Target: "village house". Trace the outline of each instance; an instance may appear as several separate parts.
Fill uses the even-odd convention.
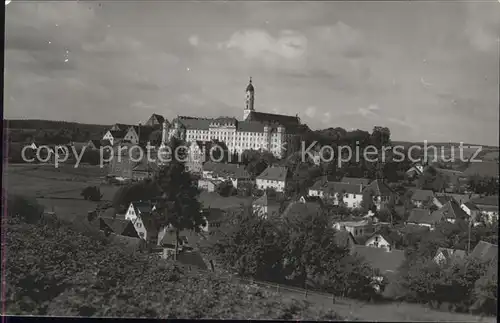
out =
[[[380,179],[376,179],[371,182],[364,190],[364,192],[370,192],[373,197],[373,201],[375,205],[377,210],[385,207],[391,200],[391,198],[398,198],[397,194],[390,188]],[[398,200],[393,201],[396,203]]]
[[[154,127],[161,127],[165,121],[168,123],[168,119],[167,121],[163,116],[156,114],[152,114],[150,118],[145,122],[145,126]]]
[[[231,181],[233,187],[238,188],[238,184],[252,182],[250,174],[246,171],[244,167],[239,165],[239,164],[219,163],[208,161],[203,166],[203,172],[202,177],[205,179],[210,179],[222,181]]]
[[[321,207],[325,207],[324,206],[323,200],[320,197],[316,196],[312,196],[304,195],[297,200],[301,203],[318,203]]]
[[[425,206],[425,205],[433,203],[434,197],[434,192],[431,190],[415,189],[417,190],[414,190],[412,195],[411,197],[411,201],[414,206],[420,208]]]
[[[288,172],[287,167],[277,166],[270,166],[264,170],[261,174],[256,177],[256,184],[258,189],[265,190],[269,188],[273,188],[278,192],[284,192],[286,187],[286,183]]]
[[[86,145],[88,149],[98,150],[102,147],[109,146],[112,144],[108,141],[106,140],[89,140]]]
[[[149,142],[149,138],[151,134],[155,129],[153,127],[140,125],[138,126],[132,126],[127,130],[125,135],[124,136],[123,141],[131,143],[135,145],[142,144],[146,144]]]
[[[108,141],[112,146],[118,143],[123,140],[127,132],[127,130],[108,130],[104,135],[102,139]]]
[[[158,164],[154,162],[147,161],[147,159],[143,159],[138,163],[133,166],[132,171],[132,179],[136,181],[141,181],[145,179],[152,179],[159,169]]]
[[[430,229],[430,230],[434,230],[435,226],[443,220],[442,214],[431,213],[430,210],[417,208],[411,210],[407,222],[406,220],[406,225],[414,225],[426,227]]]
[[[261,197],[256,199],[252,204],[252,209],[254,214],[261,217],[266,218],[270,216],[278,216],[280,209],[280,203],[273,199],[269,198],[266,191]]]
[[[211,193],[215,191],[219,185],[223,183],[223,181],[215,179],[204,178],[200,178],[198,181],[198,188],[202,190],[204,190]]]
[[[132,125],[130,124],[116,123],[108,130],[113,131],[127,131]]]
[[[432,213],[432,216],[436,218],[440,218],[444,220],[449,222],[454,223],[458,220],[468,220],[469,217],[456,201],[450,201],[441,208],[437,210]]]
[[[133,168],[138,164],[134,161],[139,159],[139,155],[140,153],[138,149],[130,149],[134,146],[129,143],[122,143],[114,146],[112,152],[113,156],[108,166],[109,168],[109,176],[117,177],[125,179],[133,179]]]
[[[499,211],[498,202],[499,196],[486,196],[481,198],[475,198],[469,201],[478,209],[480,215],[481,214],[486,215],[486,221],[490,223],[494,221],[498,221],[499,215]]]
[[[205,225],[202,226],[202,232],[208,233],[210,235],[219,230],[224,223],[225,219],[226,211],[218,208],[210,208],[202,210],[204,221],[205,219]]]
[[[359,221],[342,221],[338,222],[333,225],[334,229],[341,231],[346,231],[352,234],[354,238],[365,236],[369,234],[373,234],[375,229],[373,222],[369,219],[364,219]]]
[[[352,254],[355,252],[355,248],[357,243],[355,238],[354,237],[350,232],[341,230],[342,231],[336,231],[334,235],[335,244],[339,247],[349,250],[350,254]]]
[[[410,179],[414,179],[423,174],[424,170],[424,166],[422,163],[418,162],[414,164],[406,171],[406,176]]]
[[[467,253],[463,250],[446,248],[439,247],[437,251],[435,256],[433,259],[436,263],[442,266],[457,263],[465,259]]]
[[[121,235],[131,237],[138,237],[138,234],[134,227],[133,223],[128,219],[126,218],[125,214],[118,214],[113,208],[109,208],[102,213],[99,217],[99,229],[107,235],[113,233],[117,235]]]
[[[337,182],[329,181],[323,177],[316,181],[309,190],[309,196],[327,199],[334,205],[342,205],[349,208],[356,208],[361,207],[363,196],[363,192],[364,184],[368,181],[363,181],[363,179],[359,179],[345,178],[345,180],[350,182]]]
[[[469,201],[468,202],[462,203],[460,206],[462,209],[464,211],[474,224],[474,225],[477,224],[478,218],[481,212],[479,208],[473,203]]]
[[[393,249],[395,249],[395,245],[391,238],[380,233],[376,232],[365,241],[365,246],[372,247],[380,248],[384,248],[390,251]]]

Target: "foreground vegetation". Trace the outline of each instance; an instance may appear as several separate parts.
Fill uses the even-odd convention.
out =
[[[259,288],[229,283],[213,275],[185,273],[182,268],[172,263],[160,261],[142,253],[128,253],[118,245],[112,245],[105,240],[76,232],[56,221],[38,220],[42,208],[35,203],[21,198],[9,198],[9,215],[5,241],[8,248],[8,255],[5,274],[7,284],[4,302],[7,315],[48,315],[112,317],[185,318],[306,319],[341,319],[337,314],[316,308],[305,302],[283,299],[278,295]]]

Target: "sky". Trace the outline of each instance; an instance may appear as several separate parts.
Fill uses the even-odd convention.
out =
[[[133,1],[98,1],[24,2],[13,0],[6,7],[4,117],[59,120],[101,124],[145,122],[152,113],[158,113],[170,120],[181,114],[207,117],[230,116],[242,119],[246,86],[251,75],[255,89],[255,107],[257,111],[297,115],[313,129],[337,127],[370,131],[375,125],[390,127],[392,140],[423,141],[457,141],[498,146],[499,126],[499,56],[500,4],[497,0],[488,2],[428,1],[394,2],[319,2],[307,1],[295,2],[221,1],[217,2]]]

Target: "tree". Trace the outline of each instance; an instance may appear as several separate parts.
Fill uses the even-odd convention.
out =
[[[149,180],[145,180],[122,187],[115,193],[112,204],[115,209],[118,213],[123,212],[127,209],[131,202],[136,201],[144,201],[159,197],[161,194],[160,188],[156,182]]]
[[[7,191],[7,203],[2,204],[2,208],[6,208],[9,218],[13,218],[20,219],[25,222],[32,223],[39,221],[44,211],[44,207],[35,200],[22,196],[14,194],[9,194]]]
[[[374,200],[375,199],[375,195],[373,191],[371,190],[364,190],[362,196],[362,200],[361,204],[362,208],[366,211],[371,211],[375,213],[377,208],[376,207]]]
[[[390,136],[391,134],[389,128],[385,127],[375,126],[370,137],[371,144],[378,148],[380,148],[386,146],[390,143]]]
[[[469,190],[477,194],[490,195],[499,195],[499,185],[498,178],[489,177],[485,177],[477,175],[473,175],[467,178],[467,186]]]
[[[103,194],[101,194],[100,189],[96,186],[87,186],[87,187],[83,189],[80,195],[84,197],[85,200],[98,201],[102,200]]]
[[[178,151],[178,158],[172,158],[172,160],[161,168],[156,178],[156,181],[162,192],[162,198],[156,208],[155,212],[155,218],[159,227],[172,226],[175,230],[176,237],[175,256],[177,258],[178,251],[179,231],[186,229],[193,230],[198,233],[201,227],[206,223],[202,215],[201,208],[201,204],[198,199],[199,191],[195,182],[191,174],[187,171],[183,162],[184,158],[182,149],[178,149],[183,143],[179,140],[173,137],[169,144],[173,152]]]
[[[497,316],[498,284],[498,274],[496,269],[493,263],[489,265],[489,266],[485,274],[480,277],[474,284],[473,296],[474,302],[470,308],[475,312],[480,312],[485,314]]]
[[[226,230],[227,234],[225,234],[215,241],[210,247],[221,263],[226,267],[236,271],[239,275],[267,281],[279,282],[283,282],[283,244],[284,240],[280,231],[274,223],[261,217],[255,216],[249,208],[241,209],[240,213],[233,216],[236,220],[235,224]]]
[[[236,189],[233,186],[232,182],[229,180],[227,181],[225,181],[217,185],[216,190],[218,194],[224,197],[226,197],[234,195],[236,193]]]

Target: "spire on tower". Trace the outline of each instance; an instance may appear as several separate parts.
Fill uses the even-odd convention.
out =
[[[254,88],[252,84],[252,77],[250,77],[248,87],[247,85],[246,92],[254,92]]]

